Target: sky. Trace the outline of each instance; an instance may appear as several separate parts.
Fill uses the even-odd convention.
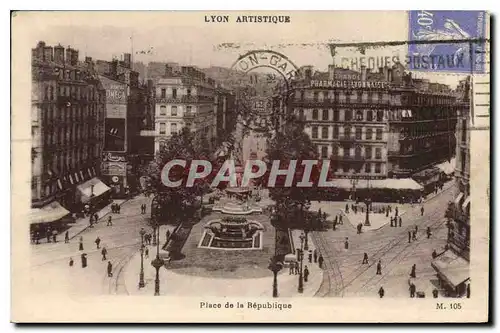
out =
[[[81,60],[85,56],[90,56],[94,59],[110,60],[114,57],[120,58],[123,53],[133,51],[133,61],[140,61],[146,63],[152,61],[173,62],[201,67],[217,66],[230,67],[240,55],[255,49],[270,49],[282,53],[298,66],[311,65],[324,72],[333,61],[328,44],[332,42],[389,41],[400,41],[407,40],[408,32],[408,17],[405,11],[387,11],[371,12],[367,11],[305,12],[276,12],[272,14],[290,16],[290,23],[275,24],[257,23],[235,23],[237,15],[269,15],[269,12],[188,12],[55,12],[27,13],[36,29],[31,29],[30,44],[33,48],[40,39],[51,45],[61,44],[66,47],[70,46],[79,50]],[[464,75],[419,73],[414,76],[449,84],[453,87]],[[408,53],[405,46],[368,49],[365,55],[377,57],[397,54],[403,57]],[[230,23],[207,23],[204,18],[214,14],[229,15]],[[362,56],[357,49],[340,49],[337,56]],[[152,51],[147,54],[136,54],[141,51]]]

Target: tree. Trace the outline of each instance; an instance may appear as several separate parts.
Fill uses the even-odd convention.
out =
[[[210,147],[205,137],[195,135],[190,129],[184,127],[179,133],[174,134],[161,146],[154,159],[143,171],[143,175],[147,176],[149,180],[147,192],[154,195],[158,195],[164,217],[164,220],[168,216],[169,221],[182,219],[196,211],[197,205],[197,197],[202,196],[208,190],[206,180],[200,179],[196,181],[192,187],[185,186],[189,170],[190,165],[193,160],[210,160]],[[182,185],[179,187],[168,187],[163,184],[161,178],[161,173],[165,165],[170,161],[175,159],[186,160],[186,168],[178,166],[171,168],[169,177],[173,181],[182,180]]]
[[[305,212],[309,209],[310,203],[310,196],[312,188],[300,188],[295,186],[296,182],[301,180],[303,170],[301,164],[301,160],[316,160],[318,156],[316,148],[309,137],[304,131],[304,123],[296,118],[293,118],[285,124],[283,131],[277,132],[275,136],[269,142],[267,151],[268,163],[268,170],[270,170],[273,161],[277,160],[281,161],[281,168],[287,167],[292,160],[297,160],[297,164],[294,182],[291,187],[282,187],[279,180],[276,182],[278,186],[269,189],[270,196],[276,203],[275,211],[277,216],[273,217],[275,221],[285,226],[290,227],[296,223],[304,225],[307,221]]]

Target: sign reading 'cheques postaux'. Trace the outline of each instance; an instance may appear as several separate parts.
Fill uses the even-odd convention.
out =
[[[408,47],[408,56],[412,59],[409,70],[422,70],[440,72],[482,73],[485,69],[485,43],[480,41],[468,42],[466,41],[485,38],[486,16],[485,11],[433,11],[420,10],[409,12],[409,41],[429,41],[429,43],[410,43]],[[463,39],[464,42],[451,42]]]

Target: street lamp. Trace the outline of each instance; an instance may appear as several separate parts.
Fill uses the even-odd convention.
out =
[[[369,220],[369,210],[371,206],[372,201],[370,197],[369,196],[370,185],[369,184],[370,179],[367,179],[367,187],[368,193],[365,199],[364,198],[364,202],[366,205],[366,213],[364,226],[370,226],[371,224]]]
[[[268,267],[273,273],[273,297],[278,297],[278,288],[277,275],[279,271],[283,268],[283,263],[278,260],[276,256],[272,256],[270,260],[270,263]]]
[[[144,277],[144,262],[143,264],[144,256],[144,236],[145,232],[144,228],[141,228],[140,233],[139,231],[141,238],[141,246],[140,250],[141,258],[141,265],[139,277],[139,285],[138,283],[139,288],[143,288],[145,286]]]
[[[303,263],[304,251],[303,247],[304,243],[304,239],[306,238],[304,234],[301,234],[299,238],[300,238],[301,242],[301,248],[299,251],[298,255],[298,259],[300,262],[299,276],[298,291],[299,293],[303,293]]]
[[[152,266],[156,269],[155,286],[155,291],[154,296],[160,296],[160,288],[159,269],[164,265],[164,261],[160,258],[159,253],[159,243],[160,245],[159,236],[159,224],[158,217],[160,206],[158,199],[158,196],[155,196],[152,201],[151,206],[151,211],[152,219],[154,220],[156,228],[155,230],[157,237],[157,243],[156,241],[157,251],[156,258],[151,262]]]

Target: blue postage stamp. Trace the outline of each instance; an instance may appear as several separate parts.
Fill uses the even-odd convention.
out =
[[[439,72],[474,73],[483,73],[485,69],[485,42],[443,43],[435,43],[436,41],[481,39],[485,37],[486,19],[486,12],[482,11],[435,11],[418,10],[409,12],[409,40],[407,64],[410,70],[417,70]],[[430,43],[417,44],[410,41],[429,41]]]

